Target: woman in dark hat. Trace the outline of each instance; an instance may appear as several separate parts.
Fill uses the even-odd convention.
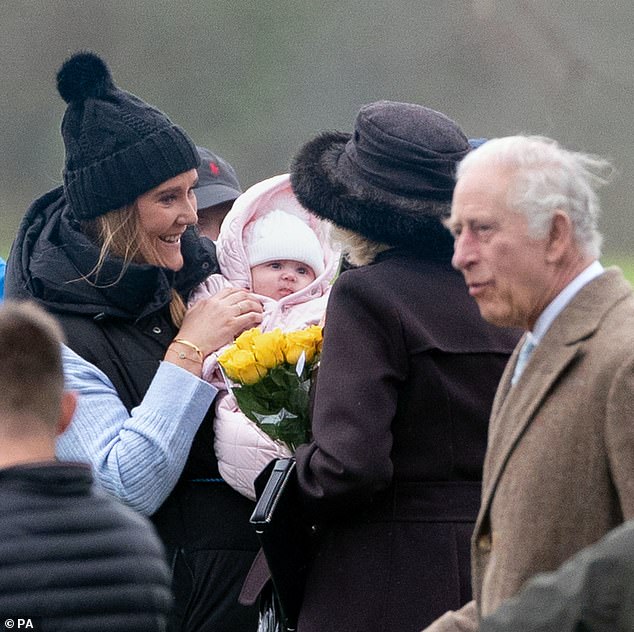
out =
[[[258,547],[247,523],[253,506],[219,478],[213,447],[212,403],[216,389],[200,379],[203,358],[261,320],[261,305],[244,291],[229,290],[184,311],[189,291],[217,268],[212,242],[200,239],[194,227],[197,221],[195,191],[199,158],[192,140],[160,111],[114,85],[106,63],[90,52],[72,56],[58,72],[58,91],[68,104],[61,128],[67,156],[62,185],[35,201],[22,221],[8,263],[6,292],[9,297],[34,299],[55,315],[64,329],[69,346],[63,349],[66,386],[79,393],[78,409],[69,430],[58,440],[57,455],[59,459],[91,462],[99,485],[138,511],[150,515],[164,543],[174,576],[175,610],[170,630],[229,632],[254,630],[258,614],[237,604],[238,590]]]
[[[480,499],[480,485],[489,413],[497,383],[518,337],[517,332],[494,328],[483,321],[460,273],[451,268],[452,239],[441,221],[449,214],[456,164],[471,148],[459,126],[442,114],[418,105],[382,101],[362,107],[356,119],[354,134],[325,132],[302,147],[291,166],[291,182],[296,195],[305,208],[334,224],[353,263],[360,267],[343,272],[334,284],[327,309],[323,349],[313,406],[313,442],[299,447],[296,454],[299,483],[308,514],[321,526],[316,557],[309,573],[298,631],[355,630],[374,632],[419,630],[438,616],[471,600],[469,542]]]

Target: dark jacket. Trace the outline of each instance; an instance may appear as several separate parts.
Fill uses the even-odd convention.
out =
[[[8,261],[6,292],[9,298],[33,298],[54,314],[63,326],[69,347],[103,371],[110,379],[128,410],[140,403],[176,331],[169,315],[170,291],[174,286],[186,300],[188,292],[217,267],[210,240],[199,240],[191,228],[181,240],[185,266],[177,273],[153,266],[132,264],[121,278],[121,261],[109,259],[99,279],[100,288],[81,276],[94,280],[91,273],[98,259],[98,249],[81,233],[64,200],[60,187],[36,201],[23,219]],[[213,447],[213,406],[199,428],[181,478],[171,494],[152,518],[165,545],[174,575],[175,615],[171,630],[237,632],[254,630],[257,613],[237,603],[237,594],[257,549],[257,542],[248,524],[253,505],[219,479]],[[165,397],[179,397],[177,392]]]
[[[471,599],[469,543],[480,500],[482,468],[487,438],[487,422],[497,383],[519,336],[518,332],[499,329],[484,322],[460,275],[446,260],[434,260],[395,250],[382,253],[373,264],[344,272],[333,286],[327,310],[323,352],[318,376],[312,422],[314,441],[297,449],[298,478],[307,510],[321,526],[321,542],[308,579],[298,631],[337,630],[372,632],[416,632],[448,609],[454,609]]]
[[[33,629],[61,632],[73,630],[143,632],[165,630],[171,604],[170,575],[161,543],[148,520],[105,494],[93,490],[91,472],[87,466],[67,463],[12,467],[0,470],[0,619],[32,618]]]
[[[492,614],[482,620],[480,628],[481,632],[595,632],[631,632],[634,628],[634,521],[630,521],[610,532],[595,544],[584,549],[575,555],[555,572],[538,574],[527,583],[518,595],[506,601]]]

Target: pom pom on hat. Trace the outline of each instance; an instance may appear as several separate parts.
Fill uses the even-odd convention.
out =
[[[59,93],[66,103],[82,101],[88,98],[103,98],[111,90],[115,89],[111,74],[103,60],[93,53],[89,52],[83,52],[75,55],[66,61],[57,73],[57,87]]]
[[[130,93],[120,89],[114,83],[106,63],[94,53],[84,51],[71,56],[57,72],[57,89],[68,105],[62,123],[62,137],[65,145],[64,192],[73,214],[79,219],[91,219],[131,204],[141,195],[172,178],[197,167],[200,161],[195,145],[186,133],[159,110]]]
[[[277,209],[270,212],[254,221],[245,228],[245,246],[248,262],[250,267],[271,261],[280,260],[289,260],[298,261],[312,268],[317,277],[325,270],[323,250],[318,237],[306,222],[296,215]]]

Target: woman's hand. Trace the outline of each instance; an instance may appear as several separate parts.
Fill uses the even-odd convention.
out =
[[[176,338],[184,339],[196,345],[201,350],[204,357],[230,343],[241,333],[247,329],[257,326],[262,321],[263,315],[262,303],[246,290],[234,288],[225,288],[213,296],[198,301],[187,310],[180,330]]]

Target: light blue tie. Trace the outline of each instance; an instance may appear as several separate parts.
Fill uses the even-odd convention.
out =
[[[512,386],[516,384],[522,374],[531,354],[536,346],[535,340],[531,333],[529,332],[523,345],[519,353],[517,361],[511,381]]]

